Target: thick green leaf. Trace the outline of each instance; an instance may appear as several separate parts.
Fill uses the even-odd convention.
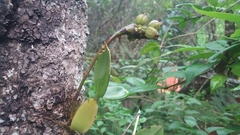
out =
[[[205,47],[211,50],[219,51],[223,50],[228,47],[229,47],[229,46],[226,40],[218,40],[216,41],[210,42],[204,45]]]
[[[110,77],[110,63],[111,59],[110,52],[107,46],[104,47],[106,47],[104,51],[103,49],[103,52],[99,54],[95,65],[94,72],[94,85],[96,94],[95,95],[97,99],[103,97],[105,93],[106,92]]]
[[[150,52],[150,58],[155,59],[153,58],[158,58],[159,57],[161,53],[160,54],[160,49],[156,49]],[[153,61],[157,62],[155,63],[158,63],[159,59],[157,59]]]
[[[210,133],[217,130],[222,129],[224,128],[222,127],[210,127],[205,130],[209,133]]]
[[[193,127],[196,125],[196,119],[192,116],[185,116],[184,119],[185,122],[188,126]]]
[[[206,59],[210,57],[214,54],[213,52],[210,52],[206,53],[202,53],[195,55],[192,56],[185,60],[187,60],[188,61],[202,59]]]
[[[232,68],[231,71],[231,72],[237,76],[239,76],[240,78],[240,61],[239,60],[237,61],[230,66]]]
[[[108,86],[106,93],[105,92],[104,98],[113,100],[122,99],[126,98],[129,94],[129,91],[122,86],[112,85],[114,86]]]
[[[229,50],[234,50],[232,51],[237,50],[237,52],[239,48],[239,44],[235,44],[235,45],[230,46],[220,51],[219,51],[210,57],[208,60],[210,62],[217,58],[221,55],[222,55],[222,53]]]
[[[234,130],[229,129],[222,127],[210,127],[205,130],[209,133],[210,133],[214,131],[216,131],[218,135],[228,135],[230,133],[234,132]]]
[[[84,103],[79,106],[71,122],[71,127],[70,125],[71,130],[77,131],[78,132],[82,134],[86,132],[87,132],[94,122],[95,119],[98,111],[98,105],[95,99],[89,98],[91,99],[86,100]]]
[[[136,134],[137,135],[164,135],[164,130],[163,126],[160,125],[156,126],[158,125],[153,125],[153,126],[139,130]]]
[[[240,38],[240,29],[236,29],[234,33],[229,37],[231,38]]]
[[[186,68],[185,72],[186,82],[186,86],[190,83],[191,83],[192,80],[197,76],[203,73],[207,70],[211,68],[214,64],[215,63],[210,63],[208,64],[192,64]]]
[[[232,91],[239,91],[240,89],[240,85],[236,87],[232,89],[230,90]]]
[[[140,85],[146,84],[145,83],[145,81],[143,79],[135,77],[126,77],[126,81],[131,84],[135,86]]]
[[[200,113],[194,110],[187,110],[186,109],[185,114],[189,115],[200,114]],[[199,102],[199,101],[198,100],[198,102]]]
[[[218,5],[218,0],[206,0],[208,3],[215,7]]]
[[[219,129],[216,131],[218,135],[229,135],[229,134],[234,132],[234,130],[223,128],[224,129]]]
[[[145,46],[141,49],[140,54],[144,54],[148,53],[157,49],[158,50],[160,50],[159,45],[159,43],[155,41],[151,41],[145,45],[143,45]]]
[[[222,19],[237,23],[240,23],[240,15],[228,13],[218,12],[211,11],[207,11],[199,9],[194,6],[192,6],[195,11],[201,14],[208,15],[206,16],[214,17],[220,19]]]
[[[194,104],[201,105],[201,102],[195,98],[189,98],[186,103],[187,104],[191,105]]]
[[[179,129],[177,128],[182,127],[183,124],[182,123],[178,121],[174,121],[173,123],[169,125],[169,129]]]
[[[223,85],[227,78],[226,76],[219,74],[214,75],[211,79],[210,83],[211,93],[212,93],[219,87]]]
[[[129,90],[131,94],[141,92],[146,92],[156,90],[160,88],[161,88],[161,87],[157,85],[153,85],[145,84],[146,85],[142,85],[136,86],[134,87]]]
[[[209,135],[209,134],[202,130],[194,130],[194,133],[196,133],[196,135]]]

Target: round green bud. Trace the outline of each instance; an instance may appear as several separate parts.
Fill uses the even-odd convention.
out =
[[[149,39],[157,39],[159,37],[159,33],[158,32],[155,28],[151,27],[147,27],[145,31],[145,36]]]
[[[160,30],[161,27],[163,23],[158,21],[159,20],[151,20],[153,21],[149,22],[148,26],[151,27],[155,28],[156,30]]]
[[[148,22],[148,18],[146,14],[141,14],[137,16],[135,20],[135,23],[138,25],[144,25]]]

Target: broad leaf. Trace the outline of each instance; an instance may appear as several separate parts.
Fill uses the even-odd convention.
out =
[[[233,45],[226,48],[220,51],[219,51],[210,57],[208,60],[210,62],[216,59],[217,58],[221,55],[222,55],[222,53],[229,50],[233,50],[237,49],[238,50],[239,49],[239,45],[237,44],[235,45]],[[236,48],[235,49],[235,47],[236,47]]]
[[[211,79],[210,83],[211,93],[212,93],[219,87],[223,85],[227,78],[226,76],[219,74],[214,75]]]
[[[230,66],[232,68],[231,71],[231,72],[237,76],[239,76],[240,78],[240,61],[239,60],[237,61]]]
[[[182,123],[178,121],[174,121],[173,123],[169,125],[169,129],[179,129],[177,128],[182,127],[183,123]]]
[[[78,132],[82,134],[86,132],[87,132],[94,122],[95,118],[97,114],[98,109],[98,105],[95,99],[89,98],[91,99],[86,100],[84,103],[79,106],[72,120],[70,128],[73,130]]]
[[[240,89],[240,85],[236,87],[232,89],[230,90],[232,91],[239,91]]]
[[[140,54],[145,54],[155,50],[160,50],[160,48],[158,47],[160,47],[158,42],[155,41],[151,41],[145,45],[143,45],[145,46],[141,49]]]
[[[163,126],[160,125],[156,126],[158,125],[153,125],[153,126],[146,128],[144,128],[138,131],[135,135],[164,135],[164,130]]]
[[[132,95],[132,93],[147,92],[159,89],[160,87],[161,89],[161,87],[157,85],[153,85],[147,84],[146,85],[142,85],[136,86],[132,88],[129,90]]]
[[[186,86],[190,83],[191,83],[192,80],[197,76],[203,73],[207,70],[211,68],[214,64],[215,63],[210,63],[208,64],[192,64],[186,68],[185,72],[186,82]]]
[[[210,57],[214,54],[213,52],[210,52],[206,53],[202,53],[195,55],[191,56],[187,59],[186,60],[188,61],[202,59],[206,59]]]
[[[199,9],[194,6],[192,6],[195,11],[201,14],[208,15],[206,16],[214,17],[220,19],[222,19],[237,23],[240,23],[240,15],[228,13],[218,12],[211,11],[207,11]]]
[[[187,104],[191,105],[194,104],[201,105],[201,102],[195,98],[189,98],[186,103]]]
[[[240,38],[240,29],[236,29],[234,33],[229,37],[231,38]]]
[[[188,126],[193,127],[196,125],[196,119],[192,116],[186,116],[185,115],[184,120]]]
[[[206,0],[208,3],[215,7],[218,5],[218,0]]]
[[[106,47],[104,51],[103,49],[103,52],[99,54],[95,65],[94,72],[94,82],[95,90],[96,94],[95,94],[97,99],[103,97],[105,93],[106,92],[110,77],[110,60],[111,62],[110,52],[106,44],[105,48]]]
[[[129,91],[122,86],[114,85],[112,86],[108,86],[107,90],[104,96],[104,98],[115,100],[119,99],[123,99],[127,97],[129,95]]]
[[[137,85],[141,85],[145,84],[145,81],[143,79],[135,77],[126,77],[126,81],[131,84],[137,86]]]
[[[228,45],[226,40],[218,40],[216,41],[210,42],[204,45],[206,48],[213,50],[219,51],[223,50],[228,47],[230,46]]]

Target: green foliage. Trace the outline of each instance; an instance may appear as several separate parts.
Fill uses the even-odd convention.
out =
[[[136,135],[164,135],[164,131],[162,126],[158,126],[154,125],[152,126],[147,128],[141,129],[138,133],[137,131]]]
[[[115,135],[122,134],[125,130],[126,129],[128,124],[133,120],[135,116],[133,113],[133,111],[122,106],[120,101],[118,100],[114,100],[100,99],[99,102],[99,111],[95,121],[95,123],[92,127],[86,134],[87,135],[92,135],[96,134],[105,135]],[[146,118],[144,117],[140,117],[139,124],[141,123],[142,123],[146,122]],[[132,125],[128,131],[127,129],[127,133],[132,133],[133,129],[133,127]],[[138,128],[139,129],[142,127],[139,125]]]
[[[141,108],[142,112],[140,119],[141,125],[138,125],[138,132],[142,128],[148,129],[151,125],[163,125],[165,135],[180,134],[178,135],[192,134],[207,135],[211,133],[215,133],[224,135],[231,134],[239,134],[240,116],[240,105],[237,101],[240,88],[239,83],[229,83],[228,79],[233,79],[238,80],[240,73],[240,43],[239,18],[240,2],[232,0],[224,1],[210,0],[206,0],[207,4],[201,1],[188,1],[180,2],[174,1],[167,1],[165,5],[156,0],[154,4],[150,2],[138,3],[133,7],[137,10],[146,9],[145,13],[150,14],[152,18],[157,15],[164,19],[164,24],[162,28],[159,32],[160,36],[157,41],[144,42],[142,45],[137,40],[130,44],[121,39],[121,44],[116,44],[111,50],[112,54],[117,57],[112,64],[112,66],[118,74],[111,76],[109,86],[103,99],[100,99],[99,108],[100,112],[97,116],[95,124],[87,134],[105,134],[110,135],[121,134],[126,130],[127,126],[134,118],[137,110]],[[166,94],[167,88],[167,84],[163,83],[168,77],[176,77],[181,88],[188,88],[188,95],[173,92]],[[226,21],[234,22],[236,27],[231,32],[229,37],[227,35],[223,25],[228,25]],[[160,4],[164,5],[165,9],[162,8],[159,12],[150,9]],[[89,84],[88,91],[90,97],[94,97],[94,93],[90,92],[93,86]],[[133,123],[126,134],[131,134],[134,128]],[[206,78],[203,82],[194,80],[199,78]],[[123,107],[122,103],[133,103],[133,105],[126,105]],[[167,11],[162,17],[164,9]],[[160,82],[161,86],[156,85]],[[200,86],[194,86],[200,83]],[[124,16],[123,20],[128,17]],[[128,6],[132,4],[131,1]],[[118,13],[120,15],[123,11]]]

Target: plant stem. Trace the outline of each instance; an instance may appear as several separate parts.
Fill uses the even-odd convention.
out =
[[[88,75],[91,70],[97,59],[99,54],[102,53],[102,52],[105,48],[107,46],[115,39],[118,37],[120,37],[120,36],[128,33],[128,32],[124,26],[123,28],[122,28],[113,34],[101,47],[96,54],[92,60],[92,61],[89,66],[87,70],[86,70],[84,75],[82,79],[75,95],[73,98],[72,106],[71,107],[70,119],[71,121],[74,115],[74,111],[77,103],[77,99],[84,83]]]

